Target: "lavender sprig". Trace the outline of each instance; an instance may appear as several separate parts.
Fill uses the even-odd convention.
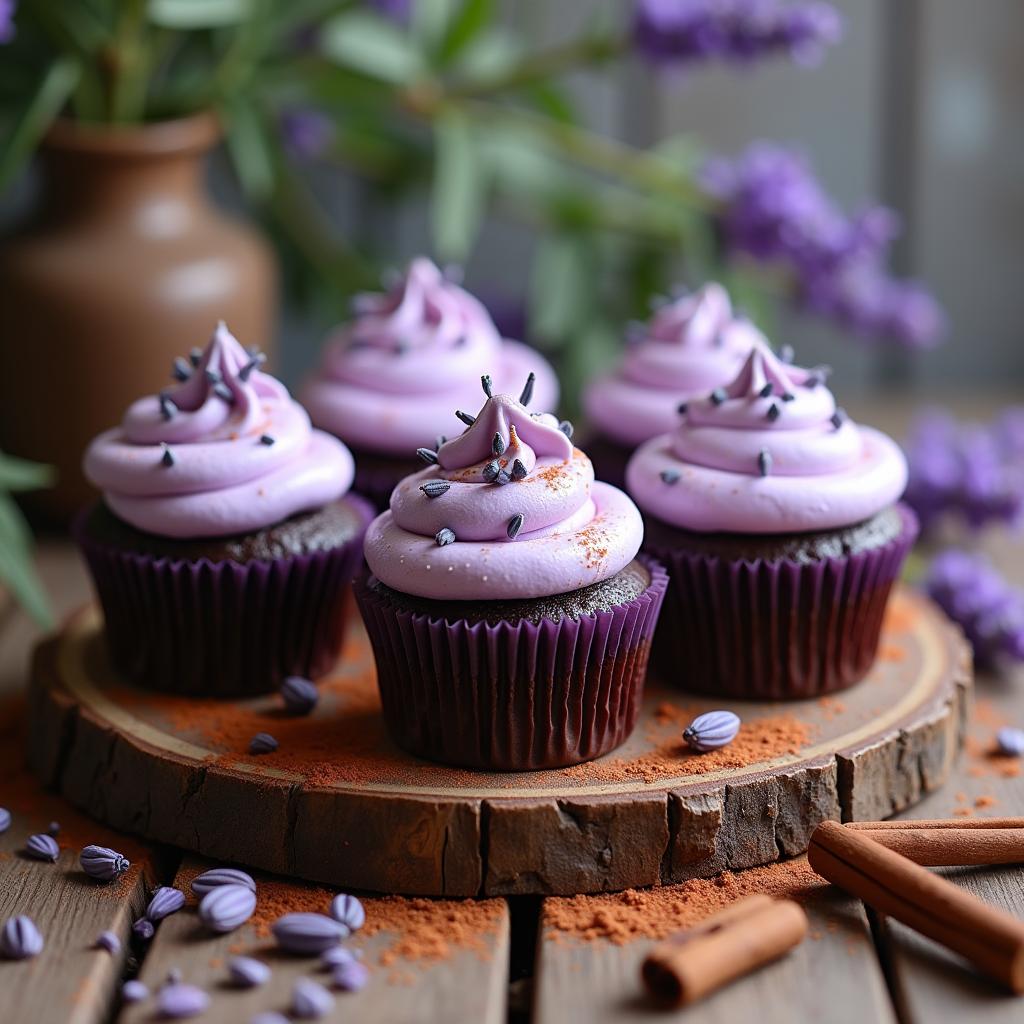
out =
[[[993,666],[1005,660],[1024,662],[1024,590],[1012,586],[984,557],[953,549],[944,552],[933,561],[925,581],[926,591],[953,620],[960,624],[973,648],[976,661],[982,665]]]

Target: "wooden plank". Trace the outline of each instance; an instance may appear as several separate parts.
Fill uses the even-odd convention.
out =
[[[338,993],[333,1020],[345,1018],[401,1022],[470,1021],[494,1024],[505,1022],[509,948],[509,921],[507,905],[503,900],[468,901],[365,898],[368,925],[345,944],[360,952],[371,973],[367,987],[360,993]],[[267,929],[276,917],[291,910],[327,912],[332,894],[329,890],[257,875],[259,903],[254,921],[227,935],[217,936],[201,927],[193,901],[185,910],[162,921],[139,977],[155,992],[173,968],[182,971],[183,980],[209,992],[212,1001],[205,1018],[224,1024],[249,1021],[255,1013],[272,1010],[286,1014],[295,980],[308,976],[330,988],[330,974],[321,969],[317,958],[292,957],[276,949]],[[243,990],[229,985],[227,963],[235,955],[255,956],[273,968],[270,981],[261,989]],[[153,1019],[152,1001],[123,1009],[117,1024],[142,1024]],[[212,864],[188,858],[174,883],[188,893],[191,878]],[[452,933],[461,929],[461,940]]]
[[[124,968],[131,922],[141,913],[156,867],[145,847],[92,822],[56,796],[43,792],[24,768],[22,701],[6,698],[0,716],[0,803],[12,812],[12,826],[0,836],[0,922],[20,913],[30,916],[45,938],[42,954],[25,963],[0,959],[0,1019],[7,1021],[59,1021],[71,1024],[96,1024],[108,1020],[111,1003]],[[88,879],[79,867],[78,854],[87,842],[116,847],[132,861],[131,869],[116,883],[102,886]],[[57,838],[62,853],[54,864],[27,859],[21,852],[29,835],[46,830],[52,820],[61,825]],[[95,938],[106,929],[122,938],[123,950],[116,956],[95,948]]]
[[[833,1024],[859,1024],[866,1020],[887,1024],[897,1020],[874,949],[865,914],[858,903],[829,887],[820,886],[802,900],[811,924],[810,936],[785,958],[715,993],[695,1007],[675,1012],[658,1012],[658,1020],[698,1019],[704,1024],[728,1024],[756,1020],[760,1024],[814,1024],[826,1020]],[[640,965],[655,940],[643,937],[618,946],[605,939],[586,940],[551,931],[552,913],[558,900],[546,900],[539,946],[533,1024],[638,1024],[652,1020],[653,1005],[644,994],[640,979]],[[675,887],[683,900],[688,886]],[[637,914],[645,913],[642,905],[633,908]]]
[[[900,817],[927,818],[958,816],[969,818],[1024,816],[1024,788],[1020,785],[1024,766],[1015,760],[991,756],[995,731],[1002,725],[1024,726],[1024,666],[998,675],[979,673],[976,680],[976,697],[965,754],[947,785]],[[984,1019],[994,1023],[1022,1019],[1024,1004],[968,968],[959,958],[896,922],[886,921],[880,933],[905,1021],[925,1023],[939,1019],[969,1019],[984,1014]],[[982,899],[1024,918],[1024,868],[951,869],[942,873]],[[996,534],[987,538],[988,553],[1009,579],[1024,586],[1024,550],[1017,539]]]

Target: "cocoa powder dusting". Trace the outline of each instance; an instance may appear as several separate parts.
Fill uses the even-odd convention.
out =
[[[744,896],[762,893],[778,898],[803,899],[830,884],[810,869],[806,856],[736,873],[727,871],[711,879],[695,879],[680,884],[618,893],[546,899],[542,924],[551,940],[606,941],[619,946],[638,939],[659,940],[696,924]]]

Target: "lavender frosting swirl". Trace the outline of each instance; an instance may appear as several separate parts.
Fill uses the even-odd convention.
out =
[[[550,409],[558,402],[558,385],[553,370],[539,354],[516,341],[503,340],[483,304],[440,271],[429,259],[419,258],[412,262],[406,274],[386,294],[368,294],[357,297],[354,321],[340,328],[327,342],[319,370],[306,383],[301,397],[316,424],[357,446],[380,453],[402,454],[449,430],[452,409],[476,403],[479,377],[494,366],[496,388],[509,387],[530,372],[535,373],[535,402],[539,408]]]
[[[797,532],[847,526],[869,518],[898,499],[906,486],[906,462],[898,446],[882,433],[853,423],[837,405],[822,372],[783,364],[767,346],[758,344],[751,349],[739,374],[726,386],[688,403],[676,431],[653,438],[638,449],[627,466],[627,487],[642,509],[664,521],[686,529],[705,532],[770,533]]]
[[[678,403],[723,384],[736,373],[753,344],[767,342],[752,322],[734,313],[728,294],[722,286],[712,282],[657,309],[647,324],[639,327],[617,370],[593,381],[584,392],[584,405],[588,418],[608,437],[629,448],[674,427]]]
[[[164,536],[182,538],[225,536],[270,526],[297,512],[322,506],[341,497],[351,485],[354,469],[352,456],[341,442],[311,427],[306,411],[291,399],[284,385],[259,369],[263,357],[248,353],[221,322],[204,352],[194,351],[191,361],[177,360],[175,370],[179,386],[132,403],[119,426],[100,435],[88,447],[83,464],[87,478],[103,491],[106,503],[120,518],[140,529]]]
[[[548,596],[570,591],[613,576],[633,559],[643,538],[640,514],[625,493],[595,480],[590,460],[574,446],[556,420],[548,414],[532,414],[510,395],[490,395],[476,418],[462,434],[425,455],[433,464],[402,481],[392,494],[390,508],[370,525],[364,550],[371,570],[384,583],[407,594],[442,599],[469,600]]]

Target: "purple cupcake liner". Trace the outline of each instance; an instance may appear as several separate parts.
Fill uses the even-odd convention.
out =
[[[362,566],[363,535],[374,514],[369,502],[351,493],[344,500],[356,508],[363,522],[358,532],[337,548],[295,556],[245,562],[155,558],[98,541],[87,534],[84,512],[75,523],[74,533],[88,564],[104,614],[106,643],[114,667],[133,683],[145,689],[201,696],[226,697],[264,693],[277,689],[287,674],[315,678],[329,671],[336,662],[344,632],[348,587]]]
[[[635,599],[590,615],[553,621],[487,624],[436,618],[397,609],[372,589],[366,573],[356,581],[355,592],[375,655],[385,722],[394,740],[407,751],[433,761],[483,770],[518,771],[566,766],[593,759],[619,746],[632,732],[639,712],[653,632],[669,580],[663,568],[652,559],[640,556],[651,575],[650,587]]]
[[[662,679],[687,691],[743,699],[808,699],[846,688],[861,680],[874,664],[888,596],[919,530],[915,515],[900,504],[901,533],[886,545],[841,557],[800,564],[794,561],[732,561],[715,556],[656,546],[647,549],[669,568],[670,582],[652,656]]]

